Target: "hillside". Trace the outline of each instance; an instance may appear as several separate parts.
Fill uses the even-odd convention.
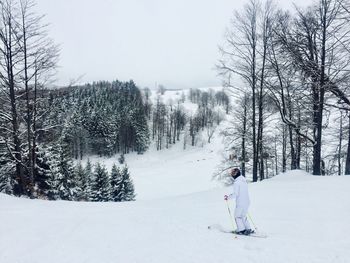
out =
[[[224,119],[216,128],[210,143],[207,143],[208,137],[206,128],[200,130],[196,136],[196,146],[191,146],[189,138],[188,129],[188,122],[185,129],[180,134],[180,139],[174,144],[170,144],[167,149],[164,145],[162,150],[157,150],[155,139],[151,141],[149,148],[145,153],[141,154],[134,152],[125,155],[125,160],[135,185],[136,197],[137,200],[153,199],[174,196],[212,189],[222,184],[213,179],[213,176],[223,158],[224,150],[224,139],[221,133],[228,124],[227,120],[230,116],[223,113]],[[158,98],[169,107],[174,104],[180,103],[188,117],[195,114],[198,108],[198,104],[190,102],[188,98],[183,102],[179,102],[183,94],[189,97],[189,90],[168,90],[162,95],[156,92],[152,92],[151,101],[155,105]],[[109,172],[114,164],[123,167],[118,163],[119,153],[111,157],[104,157],[93,155],[87,156],[83,158],[82,163],[84,167],[88,159],[94,164],[98,162],[103,164]],[[216,92],[222,90],[222,87],[214,87],[210,88],[203,88],[199,90]],[[216,110],[223,112],[223,107],[218,106]],[[185,148],[184,146],[185,136],[187,141]]]
[[[204,144],[203,147],[196,147],[188,146],[184,151],[182,142],[177,143],[169,149],[164,149],[158,152],[152,145],[150,150],[141,155],[134,153],[125,155],[126,162],[128,166],[135,185],[135,190],[137,194],[136,199],[139,200],[160,198],[174,196],[212,189],[222,185],[213,179],[213,174],[221,160],[223,148],[222,138],[217,131],[211,144]],[[106,158],[93,156],[89,158],[92,163],[101,162],[110,170],[113,164],[117,162],[118,155],[111,158]],[[88,160],[85,158],[83,164]]]
[[[231,228],[226,206],[222,198],[225,193],[229,192],[230,188],[221,188],[174,197],[161,198],[152,200],[120,203],[93,203],[57,201],[53,202],[23,199],[0,195],[1,218],[0,233],[0,262],[5,263],[78,262],[160,262],[295,262],[348,262],[350,255],[349,249],[350,241],[350,227],[348,221],[350,217],[349,193],[350,177],[315,177],[300,171],[293,171],[256,184],[250,184],[250,189],[252,202],[251,215],[261,231],[268,233],[268,239],[261,239],[249,237],[241,237],[234,239],[232,235],[206,229],[209,224],[220,224],[226,228]]]

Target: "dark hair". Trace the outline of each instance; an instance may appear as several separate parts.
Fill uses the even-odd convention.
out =
[[[236,171],[236,173],[234,177],[234,179],[238,178],[241,174],[241,172],[239,168],[235,168],[234,171]]]
[[[241,174],[240,169],[238,168],[233,168],[231,171],[231,175],[233,178],[234,179],[238,178]]]

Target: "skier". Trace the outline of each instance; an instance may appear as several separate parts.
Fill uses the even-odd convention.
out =
[[[235,211],[235,219],[237,227],[236,234],[243,235],[249,235],[255,232],[251,228],[247,218],[248,210],[250,202],[248,191],[248,187],[247,183],[246,178],[242,176],[240,171],[237,167],[231,170],[231,175],[234,179],[233,188],[233,193],[228,195],[224,195],[224,200],[235,199],[236,204]]]

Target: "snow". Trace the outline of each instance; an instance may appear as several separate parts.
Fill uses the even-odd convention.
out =
[[[180,141],[166,149],[164,144],[162,151],[157,151],[154,142],[150,146],[148,151],[141,155],[134,153],[126,154],[125,159],[135,185],[136,196],[137,200],[146,200],[187,194],[216,188],[220,185],[217,181],[213,180],[213,175],[222,159],[222,153],[224,148],[223,139],[220,133],[228,125],[226,121],[223,121],[215,132],[210,144],[207,143],[208,137],[205,129],[198,137],[198,147],[192,147],[188,142],[184,150],[183,132],[180,137]],[[159,94],[162,101],[168,103],[170,99],[175,103],[181,96],[183,91],[188,97],[188,90],[166,90],[163,96],[152,90],[152,100],[154,104]],[[119,165],[118,161],[119,155],[110,158],[90,156],[82,161],[84,166],[88,159],[93,163],[99,162],[105,165],[108,171],[111,171],[113,164]],[[185,108],[186,112],[190,112],[194,113],[199,105],[192,103],[188,99],[182,104]],[[199,88],[204,91],[211,89],[215,91],[220,91],[223,87],[214,87],[210,88]]]
[[[218,130],[211,144],[204,144],[203,147],[194,147],[187,145],[185,151],[183,148],[183,142],[179,142],[168,149],[157,151],[152,145],[150,150],[141,155],[134,153],[125,155],[126,162],[135,185],[135,190],[137,194],[137,200],[146,200],[187,194],[215,188],[222,185],[211,178],[221,160],[222,147],[222,139],[218,134]],[[109,172],[119,156],[112,158],[107,158],[91,157],[89,158],[92,163],[100,162],[104,164]],[[82,162],[86,163],[87,159]]]
[[[350,176],[313,176],[302,171],[291,171],[261,182],[249,184],[250,197],[251,201],[250,214],[258,230],[268,235],[267,239],[240,236],[236,239],[230,234],[208,229],[208,225],[219,225],[226,229],[231,229],[232,225],[223,196],[231,192],[231,187],[224,187],[212,179],[213,174],[221,160],[224,146],[218,129],[211,143],[192,147],[188,145],[183,150],[183,141],[168,149],[157,151],[151,146],[149,151],[141,155],[129,154],[125,156],[135,187],[137,201],[118,203],[98,203],[33,200],[11,197],[0,193],[0,263],[112,263],[119,262],[187,263],[199,262],[203,263],[256,262],[262,263],[301,262],[350,262]],[[119,157],[107,158],[89,157],[93,163],[100,161],[110,170]],[[163,97],[164,101],[177,95],[181,97],[181,91],[166,91]],[[196,109],[187,100],[187,109]],[[234,204],[230,200],[230,206],[233,211]],[[203,134],[203,142],[207,140]],[[222,123],[221,128],[228,124]]]
[[[171,105],[171,104],[175,106],[177,105],[178,101],[181,101],[181,98],[184,93],[186,95],[186,99],[184,103],[180,103],[180,105],[184,107],[189,115],[191,114],[195,114],[196,110],[198,109],[198,105],[189,101],[188,97],[190,90],[191,89],[178,89],[174,90],[165,90],[163,95],[162,95],[158,92],[155,90],[151,90],[151,95],[150,99],[155,105],[158,97],[159,95],[160,100],[167,105]],[[211,90],[214,92],[218,92],[223,90],[223,87],[211,86],[213,87],[205,87],[195,88],[203,92],[208,92]]]
[[[249,184],[252,202],[250,214],[259,229],[269,235],[267,239],[239,236],[236,240],[232,235],[207,229],[207,225],[218,224],[229,229],[231,225],[223,195],[230,192],[230,188],[226,187],[162,198],[121,203],[83,203],[60,201],[53,202],[36,200],[22,199],[0,195],[1,222],[0,229],[0,263],[22,263],[107,262],[209,262],[349,262],[350,232],[349,220],[350,216],[350,177],[315,177],[300,171],[292,171],[258,183]]]

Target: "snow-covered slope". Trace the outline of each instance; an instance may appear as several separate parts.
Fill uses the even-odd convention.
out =
[[[135,185],[136,200],[146,200],[186,194],[212,189],[220,185],[217,181],[211,179],[221,161],[225,146],[224,147],[223,137],[220,133],[228,125],[227,121],[222,121],[215,131],[211,143],[207,143],[208,137],[206,130],[200,132],[196,137],[198,141],[196,146],[192,147],[189,141],[184,148],[184,135],[187,131],[182,131],[180,137],[180,141],[166,149],[164,144],[161,151],[156,150],[155,142],[153,140],[148,150],[142,156],[135,153],[126,154],[125,158]],[[167,90],[162,96],[153,91],[151,99],[155,104],[158,96],[163,103],[176,105],[183,93],[188,96],[189,90]],[[93,163],[100,162],[110,171],[114,163],[118,165],[119,154],[110,158],[90,156],[82,161],[84,165],[88,159]],[[180,105],[186,109],[186,114],[190,115],[196,112],[198,105],[190,102],[188,98]],[[223,87],[201,88],[201,90],[206,91],[210,89],[214,91],[220,91]]]
[[[137,200],[155,199],[192,193],[205,190],[212,189],[220,185],[217,181],[212,180],[213,176],[222,157],[221,155],[224,147],[222,142],[222,138],[217,132],[211,144],[204,144],[203,146],[193,147],[188,145],[184,151],[182,141],[174,145],[169,149],[164,149],[158,152],[153,145],[149,151],[141,155],[134,153],[125,155],[126,161],[135,185],[136,197]],[[107,168],[110,171],[113,164],[117,162],[118,156],[107,158],[90,157],[90,161],[94,163],[99,162],[103,163]]]
[[[261,182],[249,185],[252,203],[250,211],[251,216],[260,231],[267,234],[269,238],[263,239],[241,236],[236,239],[230,234],[208,229],[208,225],[219,225],[226,229],[232,228],[226,204],[223,200],[223,195],[230,192],[230,188],[223,187],[211,178],[221,160],[224,147],[220,131],[228,124],[224,122],[219,127],[210,144],[200,143],[195,147],[187,146],[183,151],[183,141],[161,151],[156,151],[154,145],[144,155],[130,154],[125,156],[137,192],[136,202],[115,203],[55,202],[36,200],[20,199],[0,194],[0,263],[114,263],[118,262],[135,263],[171,263],[264,262],[272,263],[287,262],[350,262],[350,177],[315,177],[300,171],[289,172]],[[93,163],[99,161],[105,164],[109,171],[119,156],[108,158],[89,157]],[[167,91],[161,99],[165,102],[180,98],[183,91]],[[187,101],[184,106],[188,111],[196,111],[196,105]],[[207,141],[204,134],[203,141]],[[230,203],[232,210],[234,204]]]
[[[220,188],[179,196],[166,197],[159,199],[120,203],[84,203],[57,201],[53,202],[23,199],[0,195],[0,263],[66,263],[153,262],[157,263],[188,262],[212,263],[219,262],[349,262],[350,249],[350,177],[315,177],[300,171],[293,171],[262,182],[249,185],[252,202],[250,213],[257,227],[268,234],[267,240],[250,237],[239,237],[235,239],[229,234],[207,229],[208,225],[219,224],[229,229],[231,225],[223,195],[229,192],[230,188]]]

